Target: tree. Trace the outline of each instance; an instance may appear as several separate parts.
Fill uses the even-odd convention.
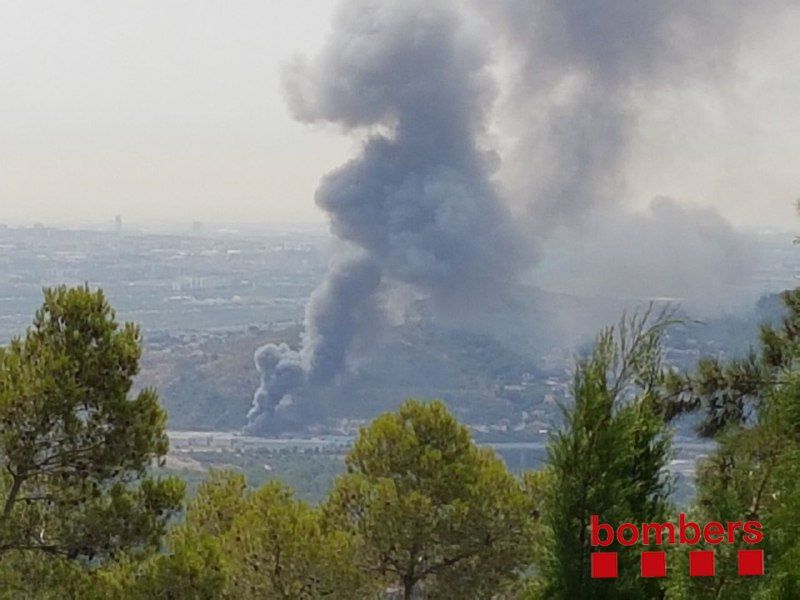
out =
[[[230,529],[235,518],[245,509],[245,476],[227,471],[212,471],[209,477],[201,483],[195,495],[188,504],[184,520],[170,530],[160,551],[135,556],[125,555],[104,568],[93,571],[91,578],[84,577],[74,597],[84,600],[213,600],[227,596],[230,574],[222,545],[223,537]]]
[[[792,368],[800,353],[800,289],[784,292],[781,296],[787,312],[778,328],[767,324],[761,326],[759,350],[750,352],[746,357],[723,362],[718,358],[702,358],[693,373],[684,374],[670,373],[665,382],[669,400],[665,405],[668,419],[672,419],[686,413],[699,413],[702,417],[697,429],[701,436],[709,438],[722,434],[731,427],[743,426],[753,421],[765,394],[769,395],[776,385],[780,385],[783,375]]]
[[[271,598],[289,600],[309,600],[327,598],[344,600],[356,597],[365,597],[373,581],[369,581],[354,563],[355,540],[345,532],[324,528],[318,512],[303,502],[295,499],[291,490],[279,482],[270,482],[249,496],[245,510],[238,514],[222,541],[230,572],[229,594],[238,598]]]
[[[142,561],[129,561],[119,569],[108,573],[103,586],[94,585],[89,589],[102,591],[101,597],[125,599],[138,598],[209,600],[222,597],[253,599],[267,598],[301,600],[324,598],[347,600],[354,597],[365,597],[375,582],[369,580],[355,566],[353,537],[343,532],[325,530],[322,526],[319,512],[293,497],[292,490],[274,481],[255,491],[248,490],[243,475],[228,471],[214,471],[200,487],[187,508],[185,520],[169,533],[165,551]]]
[[[676,394],[677,414],[683,411],[699,411],[703,417],[701,433],[713,437],[718,444],[716,451],[697,465],[697,496],[692,510],[698,521],[760,521],[765,533],[762,545],[768,564],[765,577],[747,578],[737,576],[735,552],[742,547],[753,548],[738,537],[735,544],[716,547],[718,568],[713,578],[679,577],[672,581],[670,590],[674,597],[755,598],[796,598],[800,592],[800,571],[797,560],[800,555],[800,461],[800,370],[796,367],[800,353],[800,291],[796,290],[782,294],[788,312],[779,327],[762,326],[760,348],[744,361],[703,360],[695,372],[674,379],[669,383]]]
[[[253,492],[246,489],[244,477],[236,472],[213,472],[188,507],[185,521],[170,536],[170,552],[145,571],[149,585],[141,597],[172,598],[209,598],[220,597],[310,600],[318,598],[345,599],[363,596],[371,584],[354,565],[354,539],[343,532],[326,530],[322,526],[319,512],[294,497],[292,491],[283,484],[272,482]],[[196,548],[206,548],[204,556],[192,555]],[[173,589],[175,595],[167,595]]]
[[[564,409],[564,425],[549,441],[547,466],[538,483],[539,494],[544,496],[542,519],[543,529],[537,551],[539,573],[532,586],[531,596],[550,598],[650,598],[660,596],[659,582],[638,577],[638,549],[623,548],[616,544],[603,550],[620,551],[620,577],[612,582],[590,578],[590,515],[597,515],[605,523],[663,521],[667,506],[670,482],[666,469],[670,455],[670,441],[662,418],[660,389],[666,372],[662,364],[661,345],[664,331],[673,321],[668,311],[653,318],[652,308],[643,315],[621,320],[620,326],[608,328],[601,333],[591,354],[577,364],[572,386],[572,404]]]
[[[530,535],[533,522],[533,508],[520,483],[514,479],[491,450],[478,448],[471,440],[468,430],[455,419],[439,400],[426,404],[410,399],[395,413],[384,414],[362,431],[346,459],[347,473],[338,479],[324,508],[328,523],[356,535],[362,545],[358,563],[364,570],[380,577],[389,585],[400,589],[405,599],[420,596],[431,598],[471,597],[480,598],[500,597],[500,593],[517,579],[519,570],[530,563]]]
[[[44,291],[44,303],[24,337],[15,339],[0,351],[0,461],[2,465],[0,493],[0,555],[14,551],[34,551],[71,559],[81,558],[101,562],[124,551],[133,552],[158,546],[170,517],[180,508],[184,484],[172,478],[156,480],[147,475],[148,467],[167,452],[168,442],[164,428],[166,418],[154,390],[144,390],[129,399],[141,352],[140,332],[134,324],[120,325],[101,291],[61,287]]]

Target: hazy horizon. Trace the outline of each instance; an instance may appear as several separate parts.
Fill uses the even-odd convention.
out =
[[[176,226],[197,221],[273,227],[325,225],[326,217],[313,201],[320,177],[351,158],[365,131],[346,134],[336,124],[303,124],[292,119],[281,81],[281,72],[296,53],[312,56],[328,39],[334,2],[199,2],[70,2],[9,2],[0,7],[2,40],[0,133],[5,141],[0,170],[0,222],[15,224],[104,224],[121,214],[126,223]],[[744,14],[753,24],[726,51],[731,67],[709,69],[705,75],[634,97],[638,114],[618,176],[623,179],[619,201],[633,208],[646,206],[653,196],[670,196],[683,205],[712,206],[737,228],[787,227],[800,188],[795,174],[800,171],[800,118],[793,109],[800,85],[794,32],[800,23],[800,10],[790,9],[779,20]],[[515,131],[506,119],[517,82],[500,42],[493,39],[487,47],[495,56],[494,72],[500,92],[492,107],[485,143],[504,164],[497,177],[502,181]]]

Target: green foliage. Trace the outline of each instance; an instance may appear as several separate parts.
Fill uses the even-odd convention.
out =
[[[210,536],[195,536],[179,528],[171,534],[165,552],[152,554],[146,557],[122,556],[114,563],[103,568],[83,573],[78,585],[73,585],[73,591],[68,597],[80,600],[213,600],[224,597],[226,578],[221,549],[217,540]]]
[[[101,589],[106,597],[124,599],[211,600],[225,596],[230,578],[223,543],[224,537],[230,530],[234,521],[245,509],[245,483],[243,477],[235,473],[215,471],[200,487],[187,508],[184,521],[170,532],[164,552],[152,555],[145,560],[126,560],[107,574],[107,585],[105,589],[96,585],[90,588],[94,593]]]
[[[62,287],[45,291],[45,301],[24,337],[15,339],[0,352],[0,444],[2,511],[0,518],[0,554],[27,549],[73,559],[106,560],[123,551],[135,551],[157,546],[171,515],[180,507],[184,485],[176,479],[153,480],[145,476],[149,464],[166,453],[165,415],[153,390],[144,390],[133,398],[128,397],[141,353],[139,331],[133,324],[118,325],[102,292]]]
[[[107,581],[111,584],[102,591],[107,597],[209,600],[214,598],[277,599],[308,600],[319,598],[348,599],[368,593],[372,583],[355,566],[353,537],[340,531],[323,529],[319,512],[293,497],[291,490],[278,483],[270,483],[255,492],[247,490],[243,475],[217,470],[202,485],[188,507],[185,520],[169,534],[166,552],[152,556],[146,561],[130,562],[109,575]]]
[[[199,487],[197,493],[188,506],[184,527],[192,531],[218,537],[228,532],[231,528],[237,516],[243,512],[246,506],[246,498],[247,488],[244,475],[228,471],[212,471],[209,477]]]
[[[192,451],[191,457],[199,463],[199,468],[176,468],[168,466],[157,471],[164,474],[171,474],[181,477],[187,484],[187,490],[190,495],[208,475],[206,469],[227,469],[239,471],[245,476],[248,487],[257,488],[270,481],[280,481],[292,488],[296,496],[313,504],[317,504],[325,498],[335,478],[344,471],[344,450],[336,448],[333,452],[288,449],[274,450],[249,449],[245,452]]]
[[[564,426],[550,438],[547,467],[516,480],[492,450],[479,448],[442,403],[410,400],[363,429],[345,462],[346,470],[318,508],[296,497],[290,487],[274,481],[249,489],[245,473],[214,471],[199,486],[179,523],[174,518],[184,494],[184,484],[172,478],[154,479],[147,471],[166,453],[165,416],[152,389],[131,393],[140,358],[140,333],[133,324],[119,325],[102,294],[85,288],[48,290],[31,328],[0,353],[0,598],[156,600],[382,598],[388,590],[407,598],[729,598],[790,599],[800,593],[800,291],[784,294],[788,315],[779,328],[763,327],[760,350],[739,361],[702,360],[694,373],[679,375],[664,367],[661,348],[664,331],[674,322],[670,313],[637,315],[601,333],[591,354],[576,364],[571,405],[564,407]],[[767,575],[760,578],[737,577],[735,551],[745,543],[717,546],[717,576],[690,579],[684,549],[671,550],[668,580],[639,578],[638,556],[643,547],[608,547],[619,553],[620,577],[610,582],[590,579],[590,515],[612,524],[668,521],[670,437],[664,422],[685,411],[702,411],[701,433],[717,440],[717,450],[697,465],[697,498],[690,517],[699,522],[759,520],[764,526]],[[263,471],[262,456],[242,468]],[[309,480],[328,472],[320,469],[307,471]]]
[[[530,563],[530,537],[533,521],[533,509],[529,497],[492,452],[474,445],[466,428],[459,424],[440,401],[427,404],[410,399],[396,413],[384,414],[362,431],[346,460],[347,473],[338,480],[324,508],[327,523],[355,535],[361,544],[359,561],[362,568],[384,580],[388,586],[399,588],[406,599],[420,593],[429,598],[471,597],[484,598],[495,597],[516,580],[519,570]]]
[[[214,600],[222,596],[227,581],[222,550],[218,541],[209,535],[191,535],[181,531],[171,536],[169,552],[155,557],[121,591],[120,600],[132,598],[168,600],[176,599],[207,600]]]
[[[780,385],[782,377],[793,368],[800,353],[800,289],[784,292],[781,297],[788,311],[779,328],[764,324],[761,328],[759,352],[751,351],[746,358],[724,362],[717,358],[705,358],[700,361],[695,372],[688,374],[670,374],[665,383],[671,401],[665,404],[669,419],[690,412],[699,412],[704,416],[698,426],[698,432],[705,437],[714,437],[723,433],[727,428],[744,426],[754,418],[765,395],[770,393],[774,386]]]
[[[128,581],[129,593],[160,598],[206,598],[197,590],[209,590],[220,597],[297,599],[375,597],[386,587],[399,586],[410,598],[412,593],[429,598],[491,598],[510,591],[531,561],[531,531],[534,523],[533,492],[515,480],[492,452],[473,445],[468,433],[438,401],[427,405],[410,400],[395,414],[384,415],[363,431],[347,459],[348,473],[340,478],[328,499],[318,510],[295,498],[288,487],[273,481],[254,492],[247,489],[243,474],[215,471],[188,506],[185,519],[169,536],[166,553],[137,566],[137,575]],[[213,573],[215,577],[199,578],[201,573]]]
[[[231,577],[229,593],[236,598],[269,598],[299,600],[322,598],[346,599],[363,596],[366,579],[356,567],[354,559],[355,540],[343,531],[326,530],[322,525],[319,513],[301,501],[295,500],[291,491],[281,484],[274,482],[267,484],[248,498],[246,510],[238,515],[223,543],[228,558]]]
[[[591,549],[589,532],[590,516],[595,514],[605,523],[664,521],[670,484],[666,469],[670,454],[670,443],[660,410],[659,390],[664,377],[661,355],[661,341],[664,330],[672,321],[668,312],[653,318],[649,311],[640,317],[636,316],[602,332],[590,356],[577,364],[572,387],[573,405],[564,409],[565,425],[551,437],[548,449],[548,463],[545,473],[528,481],[531,493],[543,499],[543,531],[538,540],[539,574],[532,585],[531,596],[545,598],[649,598],[659,595],[659,582],[638,577],[638,549],[620,547],[615,543],[609,550],[620,552],[620,578],[612,581],[590,579],[589,561]]]
[[[734,419],[718,419],[719,426],[711,429],[719,445],[717,451],[699,464],[697,475],[698,495],[694,511],[699,521],[736,521],[755,520],[762,523],[765,538],[763,544],[767,565],[765,578],[737,578],[735,570],[735,551],[740,547],[752,548],[737,539],[737,544],[717,548],[717,574],[712,578],[677,577],[670,585],[671,597],[726,598],[796,598],[800,592],[800,571],[797,560],[800,555],[800,395],[800,372],[797,367],[800,350],[798,334],[800,323],[800,292],[794,291],[783,294],[788,313],[780,328],[762,327],[760,354],[751,356],[747,395],[730,393],[733,388],[741,389],[743,369],[739,363],[717,364],[715,377],[710,377],[708,363],[702,364],[698,373],[685,377],[696,395],[695,408],[706,411],[706,420],[715,415],[733,415]],[[742,415],[742,406],[747,406],[749,413]]]
[[[5,598],[145,599],[280,598],[302,599],[379,596],[402,555],[410,561],[400,580],[428,597],[495,597],[514,581],[518,569],[529,565],[530,496],[489,450],[479,450],[442,404],[407,403],[397,415],[385,415],[363,434],[348,460],[349,471],[323,509],[313,509],[282,484],[271,482],[254,492],[247,489],[243,475],[214,471],[188,506],[183,520],[167,533],[167,524],[180,506],[185,486],[174,478],[154,479],[148,476],[149,467],[166,453],[165,416],[152,389],[130,394],[141,352],[139,331],[133,324],[118,325],[102,293],[83,288],[46,290],[44,304],[26,335],[0,350],[0,488],[3,510],[0,526],[0,582]],[[385,542],[402,545],[384,561]]]

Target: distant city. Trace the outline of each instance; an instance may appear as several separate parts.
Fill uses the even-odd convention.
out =
[[[103,230],[0,226],[0,343],[24,331],[40,301],[43,286],[87,284],[104,289],[119,318],[141,324],[146,345],[140,384],[156,386],[169,413],[171,429],[233,432],[242,429],[258,380],[252,354],[263,342],[285,342],[297,347],[306,301],[323,276],[335,241],[324,233],[304,231],[260,234],[215,228],[189,222],[181,235],[128,230],[119,216]],[[377,411],[390,408],[409,393],[444,397],[479,439],[491,441],[543,440],[554,420],[557,402],[567,394],[575,348],[566,344],[546,347],[534,357],[526,350],[465,334],[407,327],[399,332],[402,343],[362,366],[361,376],[345,382],[339,398],[332,393],[320,399],[320,411],[298,417],[299,423],[288,423],[289,434],[353,436]],[[742,317],[725,316],[670,338],[666,356],[674,366],[689,367],[702,355],[722,355],[750,342],[767,309]],[[795,286],[795,274],[800,272],[800,254],[789,233],[763,232],[757,237],[761,266],[753,280],[740,282],[755,298]],[[583,299],[599,305],[609,299]]]
[[[323,276],[334,241],[328,234],[305,231],[261,234],[209,227],[199,222],[188,223],[184,233],[151,233],[126,229],[120,216],[106,229],[62,229],[40,225],[21,227],[0,225],[0,343],[26,328],[46,286],[84,283],[103,288],[122,319],[137,321],[148,334],[185,332],[237,330],[251,326],[279,329],[300,322],[308,296]],[[756,297],[794,287],[800,270],[800,250],[792,244],[793,233],[768,231],[759,233],[756,239],[761,266],[751,280],[740,283]]]
[[[137,321],[148,334],[182,331],[217,331],[232,328],[240,329],[253,324],[266,328],[283,327],[301,318],[305,301],[325,270],[330,239],[326,236],[304,233],[261,236],[257,238],[228,231],[207,233],[199,222],[192,225],[193,233],[179,235],[127,232],[119,217],[113,230],[73,230],[44,227],[0,227],[0,342],[24,330],[41,298],[42,287],[62,284],[75,285],[83,283],[104,289],[122,319]]]

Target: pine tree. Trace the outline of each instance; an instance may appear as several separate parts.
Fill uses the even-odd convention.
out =
[[[670,439],[663,421],[660,390],[666,372],[662,363],[661,343],[665,330],[672,322],[671,313],[665,312],[653,318],[651,308],[644,315],[622,320],[618,327],[611,327],[601,333],[591,354],[577,364],[572,385],[572,404],[564,407],[564,425],[549,441],[546,471],[539,477],[545,499],[542,517],[544,529],[538,547],[538,574],[533,583],[530,596],[537,598],[652,598],[661,595],[658,581],[639,578],[638,555],[642,548],[622,548],[617,543],[601,550],[619,552],[620,578],[612,580],[591,579],[590,570],[590,517],[597,514],[604,523],[665,521],[671,482],[666,470],[670,454]]]
[[[671,597],[746,598],[796,598],[800,592],[800,570],[797,565],[800,554],[800,452],[800,370],[797,365],[800,358],[800,289],[782,294],[788,312],[779,327],[762,326],[760,348],[743,361],[703,360],[695,372],[681,377],[673,376],[670,386],[677,395],[677,412],[698,411],[702,417],[700,432],[715,439],[719,446],[713,454],[699,462],[697,473],[697,495],[692,511],[697,521],[758,521],[763,525],[764,541],[759,547],[765,551],[767,567],[765,577],[747,578],[737,576],[736,551],[741,548],[753,549],[739,537],[733,545],[716,546],[717,568],[714,578],[677,577],[670,584]]]
[[[532,506],[520,483],[512,477],[491,450],[478,448],[472,441],[466,427],[460,425],[441,402],[424,403],[410,399],[397,412],[382,415],[361,432],[346,460],[347,473],[338,480],[325,507],[328,522],[355,535],[362,545],[359,561],[361,568],[385,581],[387,586],[398,588],[404,598],[498,598],[507,587],[517,581],[520,569],[529,564],[531,557],[531,528],[534,522]]]
[[[123,551],[132,552],[157,546],[172,514],[180,507],[184,485],[178,479],[153,479],[146,474],[151,464],[166,453],[168,442],[164,428],[166,417],[153,390],[144,390],[129,398],[142,350],[139,329],[131,323],[120,326],[101,291],[93,292],[86,287],[72,289],[61,287],[45,291],[44,303],[24,337],[14,339],[0,354],[0,555],[23,551],[70,559],[108,560]]]

